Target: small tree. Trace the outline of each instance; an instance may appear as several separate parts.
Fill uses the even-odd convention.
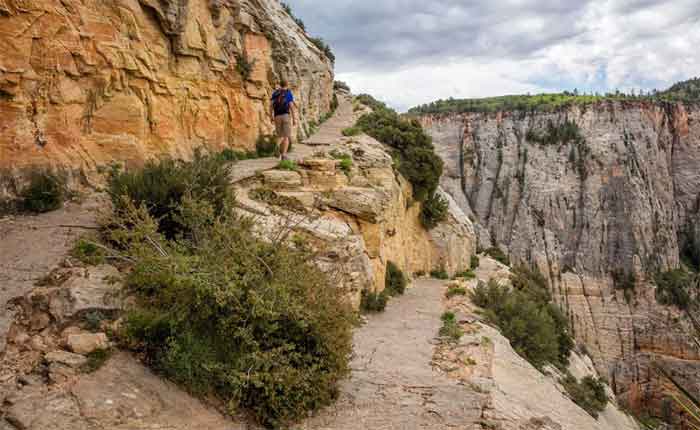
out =
[[[407,281],[406,277],[396,264],[390,261],[387,264],[385,282],[385,288],[389,293],[391,295],[400,295],[404,294],[407,285]]]
[[[31,173],[29,185],[19,194],[22,200],[22,209],[36,213],[42,213],[56,210],[62,207],[66,197],[66,188],[65,181],[56,174],[46,171],[35,171]]]
[[[435,193],[422,204],[422,209],[420,215],[420,219],[422,224],[426,229],[430,230],[436,227],[441,222],[445,221],[448,215],[449,205],[446,199]]]

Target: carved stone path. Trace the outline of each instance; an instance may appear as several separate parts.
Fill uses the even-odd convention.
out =
[[[6,336],[13,317],[7,306],[10,300],[23,295],[33,289],[36,281],[44,276],[62,260],[63,260],[77,238],[86,232],[85,227],[95,227],[99,201],[91,199],[81,204],[69,203],[59,210],[38,216],[7,217],[0,219],[0,358],[5,348]]]
[[[339,105],[334,116],[322,124],[317,132],[308,138],[304,143],[311,146],[331,145],[338,142],[342,135],[343,130],[355,124],[355,118],[353,112],[353,104],[349,97],[342,95],[338,97]]]
[[[341,142],[342,138],[342,130],[353,125],[355,121],[351,99],[349,97],[339,96],[339,106],[334,115],[320,126],[317,132],[302,143],[296,142],[293,143],[292,152],[289,153],[289,158],[294,161],[300,161],[305,158],[311,157],[316,150],[320,150],[319,146],[330,146]],[[275,157],[267,157],[265,158],[237,161],[232,170],[231,177],[231,183],[237,183],[253,177],[262,172],[275,169],[279,163],[279,158]]]
[[[301,427],[306,430],[394,429],[399,430],[428,429],[481,429],[480,421],[486,399],[481,395],[434,370],[431,364],[434,346],[441,323],[440,317],[444,310],[442,300],[445,290],[443,282],[431,280],[418,280],[406,292],[405,296],[392,300],[384,313],[368,317],[368,322],[355,333],[351,378],[342,385],[340,399],[335,405],[321,412]]]

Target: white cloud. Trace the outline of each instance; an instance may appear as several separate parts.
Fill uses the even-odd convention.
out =
[[[338,77],[348,81],[356,91],[370,92],[401,109],[444,97],[474,97],[577,88],[604,91],[663,88],[677,81],[700,75],[700,30],[700,1],[696,0],[445,0],[438,2],[419,0],[333,0],[289,0],[307,22],[309,28],[328,39],[336,51]]]
[[[465,61],[441,64],[420,65],[391,72],[386,71],[345,73],[338,74],[338,79],[347,82],[356,93],[366,92],[402,111],[419,104],[427,103],[436,99],[453,97],[458,98],[486,97],[495,95],[533,93],[542,92],[547,89],[517,79],[520,64],[508,61],[499,61],[488,63]]]

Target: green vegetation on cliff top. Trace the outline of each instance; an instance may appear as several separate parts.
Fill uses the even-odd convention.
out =
[[[392,148],[397,170],[410,181],[413,187],[413,196],[415,200],[423,203],[421,218],[424,228],[432,229],[446,218],[448,210],[447,201],[436,193],[444,167],[442,159],[435,153],[435,149],[430,136],[426,134],[419,122],[415,120],[407,120],[381,102],[366,94],[357,96],[357,101],[371,108],[372,112],[364,115],[358,120],[356,127],[368,135]]]
[[[579,94],[578,91],[558,93],[530,95],[511,95],[487,98],[439,100],[410,109],[408,113],[415,114],[442,113],[486,113],[504,111],[552,111],[576,105],[583,106],[605,101],[639,101],[643,100],[652,101],[683,102],[700,102],[700,78],[696,78],[678,83],[665,91],[653,91],[649,93],[633,94],[627,94],[619,92],[604,94]]]

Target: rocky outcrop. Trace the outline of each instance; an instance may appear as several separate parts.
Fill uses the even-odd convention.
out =
[[[151,373],[130,354],[116,352],[106,334],[119,332],[122,311],[134,302],[121,287],[121,273],[111,265],[83,267],[62,248],[46,251],[64,260],[34,288],[29,280],[16,288],[22,296],[14,300],[6,346],[0,353],[0,427],[35,430],[102,427],[107,428],[142,428],[160,426],[176,429],[205,428],[249,428],[244,417],[227,417],[206,407]],[[449,218],[429,234],[419,222],[420,205],[412,202],[411,184],[395,171],[387,149],[370,137],[342,138],[338,136],[335,142],[320,149],[297,144],[292,156],[299,160],[296,170],[277,170],[278,159],[245,160],[235,164],[231,175],[238,213],[255,218],[254,228],[263,237],[310,249],[319,267],[328,274],[334,287],[344,288],[353,304],[358,307],[362,290],[383,291],[387,262],[393,261],[408,274],[444,266],[450,273],[468,268],[475,244],[471,222],[455,204],[451,204]],[[434,395],[451,415],[455,410],[470,420],[480,411],[469,402],[480,396],[443,377],[447,392]],[[415,368],[412,356],[428,358],[433,347],[426,341],[417,346],[414,338],[405,338],[402,347],[414,349],[413,355],[404,357],[408,371]],[[439,323],[440,306],[421,316],[417,329],[430,337]],[[389,422],[412,422],[415,418],[398,410]],[[421,362],[420,382],[431,376],[430,362]],[[352,106],[344,99],[336,116],[352,115]],[[339,152],[353,160],[350,168],[336,159]],[[373,403],[367,403],[372,414],[385,412]],[[429,293],[439,301],[441,289],[432,287]],[[423,392],[409,395],[415,401],[424,401]],[[413,306],[424,304],[420,297],[413,297]],[[404,337],[404,333],[395,329],[393,336]],[[404,325],[404,321],[396,319],[392,324]],[[418,409],[422,412],[429,407],[423,404]],[[394,375],[384,374],[385,379],[394,379]],[[471,407],[466,415],[462,405]],[[409,372],[407,380],[417,377]],[[382,359],[391,363],[389,354]],[[429,413],[423,418],[433,421]]]
[[[468,269],[476,243],[471,223],[455,203],[451,204],[449,219],[430,232],[426,231],[419,221],[420,204],[412,202],[412,189],[410,183],[393,170],[391,157],[382,145],[372,138],[363,135],[355,138],[339,138],[337,142],[300,161],[298,171],[269,170],[236,183],[237,201],[243,214],[255,217],[257,227],[263,235],[279,237],[281,231],[293,235],[315,250],[318,264],[347,291],[354,305],[359,305],[361,290],[381,292],[385,286],[386,265],[390,260],[396,264],[408,275],[443,267],[450,273]],[[344,172],[330,154],[340,153],[352,158],[352,167]]]
[[[682,377],[691,392],[700,392],[700,351],[689,335],[689,321],[675,309],[657,304],[651,279],[655,271],[678,267],[680,257],[698,237],[700,188],[700,108],[681,104],[659,104],[640,102],[607,102],[585,107],[573,107],[550,113],[501,112],[496,114],[458,114],[426,115],[421,118],[447,165],[442,185],[473,221],[482,248],[497,245],[507,250],[513,260],[535,264],[548,277],[557,301],[568,312],[576,338],[586,345],[601,373],[608,376],[616,393],[633,406],[661,411],[664,381],[649,368],[654,360]],[[549,124],[561,124],[568,120],[577,124],[582,139],[543,145],[528,137],[545,134]],[[611,274],[617,271],[635,275],[634,291],[624,294],[613,281]]]
[[[329,110],[333,85],[332,64],[312,43],[276,0],[112,0],[95,2],[39,0],[0,0],[0,117],[0,185],[0,197],[14,193],[21,173],[33,167],[50,167],[68,172],[76,179],[91,182],[97,169],[115,162],[139,163],[150,157],[168,155],[187,157],[196,147],[251,149],[258,135],[272,131],[267,102],[273,87],[281,76],[289,80],[297,98],[302,123],[314,121]]]
[[[551,366],[542,372],[533,366],[515,351],[508,340],[495,328],[489,325],[468,296],[457,295],[445,300],[447,308],[456,314],[464,333],[460,340],[454,343],[444,342],[437,347],[433,363],[448,376],[486,397],[481,417],[494,428],[509,430],[533,429],[542,430],[639,430],[635,420],[623,412],[614,400],[609,403],[596,419],[573,402],[560,382],[564,377],[561,371]],[[510,284],[511,269],[484,255],[480,255],[480,265],[474,272],[476,278],[466,281],[453,281],[453,285],[461,287],[468,291],[473,290],[479,282],[487,282],[492,279],[503,285]],[[579,380],[587,376],[599,377],[589,358],[581,356],[575,351],[571,355],[568,371]]]

